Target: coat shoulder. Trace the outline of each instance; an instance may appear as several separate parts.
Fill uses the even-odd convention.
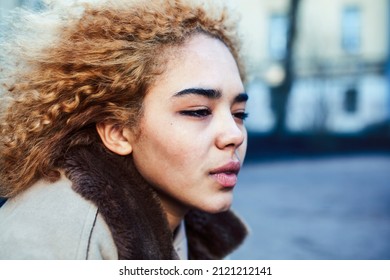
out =
[[[72,182],[63,175],[57,182],[51,183],[41,180],[36,183],[24,192],[15,197],[9,199],[0,209],[0,245],[2,249],[0,253],[0,259],[88,259],[115,258],[116,252],[110,231],[95,205],[82,197],[72,189]]]

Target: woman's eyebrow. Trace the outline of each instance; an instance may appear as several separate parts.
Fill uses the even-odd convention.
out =
[[[241,93],[237,95],[234,100],[234,103],[240,103],[245,102],[247,101],[249,97],[247,93]]]
[[[221,97],[222,95],[220,91],[213,89],[194,88],[189,88],[180,91],[175,94],[174,93],[174,97],[178,97],[188,95],[200,95],[210,99],[217,99]]]
[[[180,91],[173,95],[176,97],[188,95],[198,95],[203,96],[210,99],[217,99],[222,97],[222,95],[220,91],[214,89],[194,88],[189,88]],[[234,99],[234,103],[239,103],[246,102],[248,99],[248,94],[244,92],[237,95]]]

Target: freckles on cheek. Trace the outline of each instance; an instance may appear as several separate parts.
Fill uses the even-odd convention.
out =
[[[174,139],[165,149],[166,155],[170,158],[166,159],[170,161],[175,161],[179,163],[184,163],[188,161],[191,161],[191,157],[194,157],[193,152],[191,152],[191,150],[181,147],[182,143],[178,143],[181,141],[179,140]]]
[[[149,122],[143,134],[148,138],[148,141],[152,145],[149,147],[158,158],[165,161],[165,165],[175,165],[175,169],[182,169],[191,164],[195,159],[197,157],[195,149],[196,144],[204,140],[198,139],[200,135],[194,131],[195,129],[184,122],[170,119],[171,120],[166,120],[159,118],[161,119],[155,119],[151,126]]]
[[[182,141],[178,140],[176,141],[172,141],[169,147],[167,147],[166,154],[166,159],[170,164],[175,166],[175,169],[180,170],[186,170],[186,168],[193,166],[197,156],[193,149],[192,148],[191,143],[183,143]]]

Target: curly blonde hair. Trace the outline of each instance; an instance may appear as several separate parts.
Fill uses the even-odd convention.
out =
[[[41,177],[55,182],[60,176],[60,161],[67,149],[77,145],[85,145],[97,140],[95,124],[107,120],[128,127],[136,127],[142,112],[142,101],[149,87],[164,70],[164,60],[168,59],[164,53],[171,46],[181,46],[189,36],[198,33],[204,33],[223,41],[236,59],[242,74],[243,73],[238,54],[239,46],[234,21],[229,21],[227,7],[217,8],[193,1],[175,0],[144,0],[142,1],[111,1],[98,4],[73,4],[63,9],[53,5],[38,13],[24,11],[18,12],[29,26],[35,21],[41,25],[30,28],[36,34],[19,36],[21,28],[27,28],[26,24],[17,24],[15,36],[7,39],[7,56],[13,58],[13,63],[8,72],[5,66],[11,64],[3,62],[3,91],[0,95],[0,101],[3,106],[0,119],[0,196],[11,197],[26,189]],[[42,28],[47,29],[50,24],[52,36],[45,35],[40,45],[37,35],[47,34],[47,30],[42,33]]]

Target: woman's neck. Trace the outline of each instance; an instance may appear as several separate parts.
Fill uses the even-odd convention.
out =
[[[167,218],[171,232],[173,233],[175,230],[180,224],[184,217],[187,213],[189,209],[189,208],[183,205],[180,205],[175,201],[171,198],[164,195],[159,194],[161,201],[162,206]]]

